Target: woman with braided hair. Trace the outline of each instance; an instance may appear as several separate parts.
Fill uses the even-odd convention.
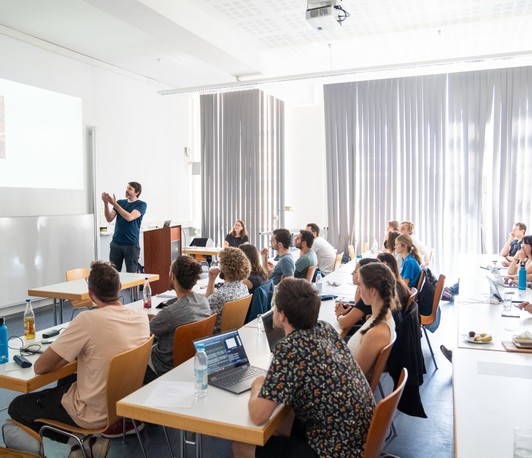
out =
[[[395,323],[391,313],[398,305],[396,290],[396,281],[394,275],[387,265],[380,263],[371,263],[362,267],[359,271],[359,283],[358,287],[363,301],[371,306],[372,313],[370,318],[365,323],[351,338],[347,344],[355,360],[368,378],[371,376],[375,362],[382,348],[394,341],[395,337]]]

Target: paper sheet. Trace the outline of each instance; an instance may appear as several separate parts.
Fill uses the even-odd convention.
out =
[[[194,383],[190,382],[180,382],[162,381],[155,386],[155,387],[144,403],[145,406],[156,408],[189,408],[192,406],[194,399]]]

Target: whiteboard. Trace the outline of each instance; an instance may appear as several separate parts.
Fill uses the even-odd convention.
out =
[[[78,215],[23,217],[10,217],[0,218],[0,308],[23,303],[27,297],[28,289],[44,286],[65,281],[65,272],[70,269],[81,267],[89,267],[95,256],[95,238],[94,215],[90,214]]]

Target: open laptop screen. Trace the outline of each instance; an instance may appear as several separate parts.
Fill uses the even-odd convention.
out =
[[[237,330],[233,330],[213,336],[195,340],[194,343],[197,349],[197,344],[204,343],[206,353],[208,358],[208,371],[209,375],[240,366],[249,363],[242,341]]]

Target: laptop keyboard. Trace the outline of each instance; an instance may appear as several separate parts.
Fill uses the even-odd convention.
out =
[[[251,378],[255,378],[261,375],[264,375],[264,370],[252,366],[248,366],[245,370],[239,371],[234,372],[225,376],[218,378],[216,382],[220,387],[230,387],[235,385],[235,384]]]

